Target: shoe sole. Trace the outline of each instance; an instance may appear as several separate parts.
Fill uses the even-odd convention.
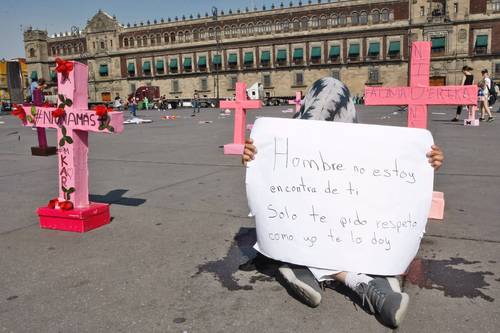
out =
[[[296,294],[300,296],[300,299],[305,301],[306,304],[314,308],[318,306],[321,302],[321,295],[315,290],[308,285],[297,279],[290,268],[286,268],[288,269],[284,270],[278,269],[283,278],[288,282],[290,287]],[[312,295],[316,294],[316,297],[312,296]]]
[[[399,327],[401,323],[406,315],[408,309],[409,299],[409,295],[405,293],[401,293],[402,297],[401,304],[399,309],[396,313],[395,315],[395,319],[396,327]]]
[[[392,291],[400,293],[402,293],[402,292],[399,281],[398,280],[396,277],[386,277],[386,279],[388,282],[392,290]]]

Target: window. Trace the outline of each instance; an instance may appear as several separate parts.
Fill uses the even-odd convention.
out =
[[[365,11],[361,12],[360,16],[359,17],[359,24],[364,25],[366,25],[368,22],[368,16],[367,12],[363,12]]]
[[[285,49],[279,49],[277,52],[276,60],[278,64],[278,65],[282,66],[286,65],[287,59],[287,50]]]
[[[494,66],[494,77],[498,79],[499,77],[500,79],[500,63],[495,63]]]
[[[163,36],[164,43],[167,44],[169,43],[169,35],[168,33],[164,33]]]
[[[294,19],[293,22],[293,31],[299,31],[300,29],[300,23],[298,19]]]
[[[339,45],[334,45],[330,47],[329,56],[331,62],[339,62],[340,60],[340,53],[341,49]]]
[[[338,25],[338,19],[337,15],[333,14],[335,15],[332,15],[330,23],[331,26],[333,27]]]
[[[346,25],[347,21],[346,15],[342,14],[341,14],[339,18],[339,25]]]
[[[137,37],[137,46],[140,47],[142,46],[142,41],[141,37]]]
[[[453,10],[456,15],[458,12],[459,6],[457,2],[455,2],[453,6]]]
[[[107,77],[108,75],[108,65],[106,64],[100,64],[99,69],[99,75],[102,77]]]
[[[357,61],[360,60],[360,44],[356,43],[354,43],[349,45],[349,49],[348,54],[349,60],[353,61]]]
[[[233,75],[229,77],[229,90],[235,90],[236,88],[237,78],[238,77]]]
[[[217,54],[218,55],[214,55],[212,59],[212,63],[213,69],[215,69],[217,71],[221,69],[222,63],[222,56]]]
[[[162,59],[160,59],[156,61],[156,73],[161,75],[165,73],[165,69],[164,60]]]
[[[244,57],[244,66],[248,68],[253,67],[254,61],[253,56],[253,52],[245,52]]]
[[[277,32],[281,32],[283,28],[282,23],[280,21],[276,21],[275,24],[275,31]]]
[[[319,24],[321,29],[326,29],[327,27],[327,18],[326,16],[322,16],[321,15]]]
[[[200,90],[203,91],[208,91],[208,80],[205,76],[204,78],[200,78]]]
[[[129,43],[131,48],[134,47],[134,39],[132,36],[129,40]]]
[[[263,73],[262,78],[264,88],[268,88],[272,87],[271,75],[268,73]]]
[[[341,80],[340,71],[341,70],[333,70],[331,76],[336,79],[339,80]]]
[[[248,27],[247,31],[248,35],[249,36],[253,36],[254,34],[254,28],[253,24],[249,24]]]
[[[297,86],[303,86],[304,84],[304,79],[303,72],[295,72],[294,79],[294,85]]]
[[[231,38],[231,31],[229,26],[225,26],[224,29],[224,37],[227,38]]]
[[[151,35],[150,38],[150,45],[153,46],[155,45],[156,41],[156,39],[154,35]]]
[[[238,61],[238,54],[236,53],[229,53],[228,58],[228,64],[229,68],[234,69],[238,68],[237,67]]]
[[[309,29],[309,18],[307,17],[303,17],[301,20],[301,30],[306,31]]]
[[[185,31],[184,34],[185,43],[186,42],[190,42],[191,40],[191,33],[189,31]]]
[[[320,28],[319,27],[319,21],[318,17],[312,17],[311,20],[311,28],[316,29]]]
[[[357,12],[353,12],[351,15],[351,22],[354,26],[355,25],[359,24],[359,16]]]
[[[142,40],[143,47],[146,47],[148,44],[148,40],[147,36],[143,36],[142,38],[143,42]]]
[[[269,51],[262,51],[260,59],[261,65],[264,67],[266,67],[270,65],[271,56],[271,52]]]
[[[53,47],[51,49],[51,55],[56,55],[56,49],[57,48]]]
[[[320,46],[316,46],[311,48],[311,62],[315,64],[317,64],[321,63],[322,54],[322,50]]]
[[[124,47],[128,47],[129,45],[129,39],[128,38],[124,38],[123,43]]]
[[[425,8],[426,7],[422,6],[420,8],[420,16],[423,17],[425,16]]]
[[[303,48],[295,48],[293,51],[293,60],[294,64],[302,64],[303,62],[304,56],[304,52]]]
[[[388,54],[389,58],[393,59],[401,57],[400,56],[400,41],[391,41],[389,44]]]
[[[384,22],[388,22],[389,20],[389,13],[388,9],[383,9],[381,12],[381,21]]]
[[[144,61],[142,65],[143,74],[146,76],[150,76],[151,74],[151,65],[150,61]]]
[[[231,28],[231,33],[233,38],[237,37],[238,35],[238,29],[236,25],[232,25]]]
[[[474,49],[475,53],[478,54],[487,54],[488,48],[488,35],[477,35],[476,38]]]
[[[184,58],[183,67],[185,72],[191,72],[192,70],[192,58],[190,57],[186,57]]]
[[[169,67],[170,73],[177,73],[178,71],[178,59],[176,58],[171,58],[170,60]]]
[[[374,60],[379,58],[380,54],[380,43],[378,42],[371,42],[370,44],[369,42],[368,52],[367,56],[369,57],[367,58]]]
[[[101,98],[103,102],[111,102],[111,93],[109,92],[102,92],[101,94]]]
[[[499,11],[500,11],[500,0],[493,0],[492,3],[492,10],[496,12]]]
[[[198,69],[201,71],[206,71],[207,69],[207,57],[205,56],[200,56],[198,59]]]
[[[180,43],[184,42],[184,36],[183,32],[178,32],[177,42],[178,41]]]
[[[100,42],[100,47],[101,49],[105,49],[105,42],[103,41]],[[66,50],[66,47],[65,48]]]
[[[432,55],[437,56],[444,55],[446,50],[446,37],[432,37],[431,40],[432,44],[431,51]]]
[[[159,46],[161,43],[162,37],[161,39],[161,34],[157,34],[156,37],[156,41]]]
[[[208,31],[208,38],[212,40],[215,39],[215,33],[213,28],[209,28]]]
[[[284,20],[286,21],[283,21],[283,32],[285,32],[285,33],[290,31],[290,22],[288,20]]]
[[[176,35],[173,31],[171,34],[170,32],[170,41],[171,43],[175,43],[176,39]]]
[[[371,83],[379,83],[379,69],[377,68],[371,68],[369,69],[369,73],[368,82]]]
[[[135,76],[135,64],[132,62],[131,62],[127,64],[127,71],[129,76],[131,77]]]
[[[178,80],[172,80],[171,83],[172,92],[175,93],[179,93],[180,91],[180,85]]]
[[[29,51],[29,57],[35,57],[36,55],[35,49],[34,48],[30,48]]]

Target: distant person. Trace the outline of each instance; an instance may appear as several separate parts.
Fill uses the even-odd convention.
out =
[[[130,95],[129,98],[129,110],[134,118],[138,116],[136,114],[137,108],[137,99],[132,95]]]
[[[486,120],[484,117],[486,112],[488,115],[488,122],[494,121],[494,117],[493,117],[489,107],[489,103],[490,91],[492,84],[489,74],[487,69],[482,69],[481,73],[483,77],[481,81],[479,82],[478,86],[481,90],[478,96],[479,98],[481,115],[479,119],[481,122]]]
[[[199,95],[197,91],[195,91],[193,95],[192,105],[193,107],[193,114],[198,113],[200,113],[200,104]]]
[[[38,78],[33,78],[31,83],[30,86],[30,95],[33,102],[34,91],[38,88]]]
[[[472,68],[468,66],[463,66],[462,71],[463,75],[461,83],[462,86],[469,86],[474,84],[474,76],[472,73],[473,69]],[[456,116],[451,120],[454,122],[458,122],[462,111],[464,107],[472,107],[470,106],[465,106],[459,105],[457,108],[456,112]]]
[[[46,81],[42,78],[40,78],[37,82],[36,88],[33,90],[31,99],[32,103],[36,106],[41,106],[44,102],[45,101],[44,90],[47,86]]]
[[[146,95],[143,100],[144,109],[147,110],[149,110],[149,100]]]
[[[117,93],[114,101],[113,106],[116,110],[122,110],[123,106],[122,100],[118,93]]]

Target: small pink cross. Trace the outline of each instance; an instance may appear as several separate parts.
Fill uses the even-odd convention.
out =
[[[287,102],[291,105],[295,105],[295,109],[296,113],[300,112],[300,111],[302,104],[302,93],[303,92],[299,91],[297,93],[296,91],[296,96],[294,100],[290,100]]]
[[[256,109],[261,108],[262,105],[260,100],[248,100],[246,92],[246,84],[242,82],[238,82],[236,85],[236,97],[234,101],[220,101],[220,107],[224,109],[235,109],[234,134],[233,143],[224,146],[224,154],[229,155],[239,155],[243,154],[245,141],[246,117],[246,113],[247,109]]]
[[[365,87],[365,105],[408,105],[408,127],[427,128],[428,105],[477,105],[477,86],[455,86],[429,87],[431,42],[414,42],[411,48],[410,83],[410,87]]]
[[[87,231],[98,226],[109,222],[109,205],[89,203],[88,174],[88,132],[109,133],[119,133],[123,131],[123,114],[119,112],[109,112],[106,118],[100,118],[95,111],[88,110],[88,69],[86,65],[74,61],[74,68],[65,80],[58,72],[58,84],[59,104],[69,100],[64,108],[66,112],[65,116],[55,119],[52,114],[55,108],[31,106],[24,106],[28,119],[24,126],[41,128],[57,128],[58,145],[59,189],[59,201],[71,201],[75,209],[65,212],[61,210],[43,207],[38,210],[42,227],[71,231]],[[97,212],[103,217],[98,221]],[[89,225],[84,222],[92,221]]]

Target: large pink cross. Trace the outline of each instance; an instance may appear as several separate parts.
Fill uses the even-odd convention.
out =
[[[123,131],[123,114],[119,112],[109,112],[106,117],[99,117],[96,112],[88,109],[88,69],[86,65],[74,61],[74,69],[69,73],[66,79],[58,72],[58,86],[59,104],[66,102],[65,108],[66,114],[62,117],[56,118],[51,114],[56,108],[40,107],[24,107],[28,116],[25,126],[57,129],[58,145],[59,189],[59,200],[72,203],[75,208],[70,210],[56,209],[45,207],[38,209],[41,226],[45,228],[72,231],[84,232],[109,222],[109,205],[89,203],[88,176],[88,132],[111,133],[118,133]]]
[[[220,107],[222,108],[235,109],[234,122],[234,134],[233,143],[224,146],[224,154],[229,155],[239,155],[243,154],[245,141],[246,119],[246,113],[247,109],[256,109],[261,108],[262,105],[260,100],[248,100],[247,97],[246,83],[238,82],[236,85],[236,97],[234,101],[220,101]]]
[[[296,91],[296,96],[294,100],[290,100],[287,102],[291,105],[295,105],[295,109],[296,113],[300,112],[300,111],[302,104],[302,93],[303,92],[299,91],[297,93]]]
[[[365,105],[408,105],[408,127],[427,128],[427,105],[477,105],[477,86],[455,86],[429,87],[431,42],[413,42],[411,49],[410,82],[410,87],[365,87]]]

